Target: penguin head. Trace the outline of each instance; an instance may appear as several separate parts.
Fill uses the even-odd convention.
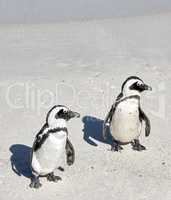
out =
[[[66,121],[69,121],[71,118],[78,117],[76,118],[80,117],[80,114],[76,112],[72,111],[68,108],[66,106],[60,105],[56,105],[58,106],[54,106],[48,113],[47,116],[46,121],[49,126],[54,128],[57,127],[66,127]]]
[[[141,93],[146,90],[150,90],[151,92],[152,88],[151,87],[143,82],[143,80],[136,76],[131,76],[127,78],[122,85],[122,92],[124,96],[137,95],[141,96],[140,95]]]

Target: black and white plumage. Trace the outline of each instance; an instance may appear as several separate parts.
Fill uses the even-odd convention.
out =
[[[40,176],[46,176],[49,181],[53,181],[56,182],[62,179],[59,177],[54,175],[54,170],[61,166],[60,165],[62,161],[64,156],[66,155],[67,164],[71,166],[74,162],[75,158],[75,154],[74,149],[72,144],[69,140],[68,138],[67,121],[72,118],[76,117],[80,117],[80,114],[79,114],[68,109],[66,106],[58,105],[59,106],[54,106],[48,113],[46,118],[46,122],[42,128],[36,136],[33,146],[32,150],[31,159],[31,165],[33,177],[32,176],[30,187],[37,188],[41,186],[39,179]]]
[[[145,123],[145,137],[149,136],[151,128],[150,123],[150,121],[146,115],[142,110],[140,105],[140,101],[141,93],[146,90],[152,90],[152,88],[144,83],[140,78],[135,76],[130,76],[132,77],[127,78],[123,84],[122,85],[121,92],[118,96],[115,102],[112,106],[104,121],[103,128],[103,136],[105,140],[108,132],[108,128],[109,126],[110,130],[113,140],[112,150],[117,151],[121,150],[123,149],[121,145],[122,144],[132,143],[133,147],[133,149],[138,151],[145,150],[145,147],[139,143],[139,137],[141,133],[142,125],[143,120]]]

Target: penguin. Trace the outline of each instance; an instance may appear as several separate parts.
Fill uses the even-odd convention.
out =
[[[147,116],[142,109],[140,105],[140,103],[141,93],[146,90],[152,91],[152,88],[143,82],[143,80],[136,76],[131,76],[126,79],[122,85],[120,94],[117,97],[115,102],[112,106],[104,121],[103,126],[103,136],[105,140],[107,138],[108,130],[109,127],[113,140],[111,150],[114,151],[120,151],[123,149],[122,145],[126,144],[131,143],[132,145],[133,150],[140,151],[144,150],[147,148],[146,147],[140,144],[139,137],[141,133],[143,120],[145,123],[145,135],[147,138],[150,134],[151,127],[149,118]]]
[[[48,181],[56,182],[62,179],[58,176],[54,176],[54,170],[61,166],[60,165],[63,157],[66,155],[66,161],[69,166],[73,164],[75,159],[75,153],[74,148],[68,137],[67,121],[75,117],[80,117],[79,113],[71,111],[70,109],[65,106],[61,105],[56,105],[49,111],[46,118],[46,122],[36,136],[33,144],[31,156],[31,166],[32,174],[30,186],[32,188],[39,188],[43,185],[40,182],[39,177],[46,177]]]

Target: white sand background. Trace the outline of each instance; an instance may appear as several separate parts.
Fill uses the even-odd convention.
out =
[[[43,25],[0,25],[0,100],[1,104],[0,123],[1,130],[0,137],[0,200],[33,200],[51,199],[68,200],[102,200],[106,199],[125,200],[171,200],[171,134],[170,130],[171,116],[171,99],[170,95],[171,85],[171,13],[128,18],[117,18],[113,19],[63,23]],[[65,172],[55,172],[64,179],[57,184],[48,182],[44,179],[40,179],[43,184],[42,189],[34,190],[29,188],[29,182],[28,155],[35,136],[45,121],[46,114],[53,104],[65,104],[81,114],[81,119],[74,119],[68,123],[69,134],[76,151],[76,162],[71,168],[65,165]],[[148,149],[143,152],[136,152],[132,150],[130,145],[124,146],[122,153],[115,153],[110,151],[110,142],[105,143],[102,139],[101,132],[102,120],[119,92],[122,83],[129,75],[137,75],[153,87],[153,92],[145,93],[142,98],[142,107],[151,120],[152,130],[149,138],[145,138],[143,132],[141,141]],[[11,169],[11,162],[18,172],[20,177]]]

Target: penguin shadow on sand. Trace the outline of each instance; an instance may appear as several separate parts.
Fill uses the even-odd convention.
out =
[[[109,131],[108,136],[106,140],[104,140],[103,135],[103,122],[105,121],[92,116],[84,116],[82,119],[82,121],[84,125],[83,131],[84,135],[83,137],[85,141],[91,145],[95,146],[99,146],[98,145],[95,141],[95,140],[99,142],[105,143],[111,145],[112,145],[112,138]]]
[[[30,164],[31,147],[21,144],[15,144],[11,146],[10,149],[9,149],[12,154],[10,159],[11,163],[11,167],[14,172],[15,173],[19,176],[23,176],[29,178],[33,175],[32,174]]]

